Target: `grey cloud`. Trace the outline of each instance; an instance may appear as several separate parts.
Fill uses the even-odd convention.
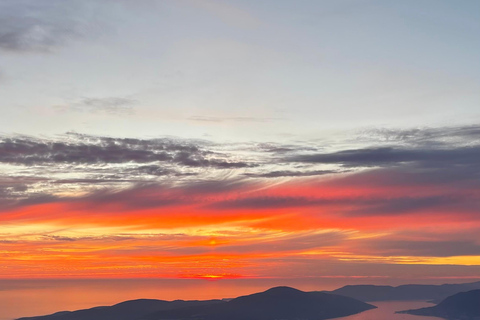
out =
[[[188,182],[177,187],[184,193],[193,195],[202,194],[213,194],[229,192],[234,191],[241,191],[254,186],[254,184],[244,181],[237,179],[226,179],[222,180],[207,180]]]
[[[119,115],[128,115],[133,114],[134,110],[133,107],[139,102],[133,99],[122,97],[110,97],[96,98],[88,97],[80,100],[64,107],[58,107],[61,109],[77,111],[85,112],[98,113],[104,112],[103,113]]]
[[[310,207],[335,206],[335,211],[348,216],[371,216],[388,214],[391,215],[396,215],[412,213],[418,213],[428,209],[440,212],[447,209],[462,213],[478,212],[478,205],[480,205],[480,200],[474,196],[458,196],[447,194],[448,195],[405,197],[353,197],[331,198],[286,197],[272,196],[243,198],[221,201],[208,205],[209,208],[222,210],[229,209],[263,209],[267,208],[274,209],[302,207]]]
[[[156,165],[141,165],[132,170],[135,171],[139,174],[146,174],[154,176],[162,176],[174,174],[180,174],[170,169],[169,169]]]
[[[28,194],[14,193],[9,189],[0,188],[0,207],[5,208],[11,208],[51,202],[65,202],[75,206],[96,207],[101,207],[105,209],[126,210],[134,208],[149,208],[191,204],[202,205],[203,200],[208,202],[203,207],[215,210],[233,210],[240,209],[259,210],[267,208],[274,209],[305,207],[333,207],[336,213],[346,216],[365,216],[415,214],[434,212],[456,212],[460,214],[476,214],[480,205],[480,199],[479,195],[462,193],[456,194],[449,193],[430,196],[411,196],[389,197],[379,196],[352,197],[346,196],[337,198],[273,196],[263,196],[245,197],[228,200],[215,201],[215,198],[205,198],[205,196],[254,190],[259,185],[239,179],[227,179],[223,180],[199,180],[187,181],[177,184],[141,183],[133,181],[130,187],[122,186],[114,189],[112,183],[105,182],[105,188],[96,188],[87,195],[79,197],[60,197],[52,194],[32,193]],[[84,181],[80,180],[66,181],[72,183],[104,184],[93,179]]]
[[[184,176],[184,177],[189,176],[195,176],[199,173],[191,172],[185,172],[179,171],[169,167],[170,168],[160,165],[153,164],[151,165],[142,165],[127,169],[123,169],[120,175],[133,175],[143,176],[166,177],[175,176],[179,177]]]
[[[411,186],[424,187],[430,185],[442,186],[454,185],[458,188],[466,189],[480,186],[480,180],[479,182],[480,172],[474,163],[470,165],[456,166],[455,165],[449,166],[446,164],[442,167],[428,167],[428,163],[421,166],[415,165],[405,165],[400,167],[388,168],[379,168],[366,171],[358,172],[340,177],[334,180],[330,180],[326,185],[339,186],[375,186],[379,187],[406,186]]]
[[[137,184],[132,187],[126,188],[118,188],[106,187],[102,189],[97,189],[85,195],[76,197],[70,196],[58,196],[53,194],[41,193],[25,194],[21,195],[2,194],[0,189],[0,209],[4,210],[33,205],[47,203],[67,203],[78,208],[101,208],[106,211],[114,211],[119,212],[125,210],[166,207],[174,205],[191,203],[193,199],[187,197],[181,193],[172,193],[170,188],[159,185],[146,184],[148,185]]]
[[[278,118],[256,117],[224,117],[202,116],[192,116],[187,119],[189,120],[199,122],[221,123],[224,122],[237,122],[241,123],[254,122],[268,122],[280,120],[284,120],[282,118]]]
[[[187,198],[182,195],[173,194],[169,193],[169,189],[160,185],[141,185],[119,190],[111,189],[97,190],[84,197],[74,198],[65,198],[61,201],[70,201],[79,206],[96,208],[101,207],[108,210],[112,205],[115,207],[114,211],[159,207],[164,207],[181,204],[187,204],[192,202],[192,199]]]
[[[267,143],[257,143],[253,148],[253,150],[257,151],[273,153],[281,154],[297,152],[305,152],[305,151],[309,152],[318,151],[318,148],[314,146],[310,145],[311,146],[301,145],[289,144]]]
[[[254,184],[239,180],[197,180],[174,183],[167,181],[165,183],[134,180],[76,179],[66,179],[62,180],[53,180],[49,182],[62,186],[67,184],[80,185],[83,190],[91,190],[82,196],[65,196],[44,192],[31,192],[13,191],[11,186],[0,186],[0,210],[7,210],[44,203],[64,203],[77,208],[100,208],[106,211],[115,211],[120,212],[125,210],[168,207],[169,206],[194,204],[203,199],[204,196],[215,195],[228,192],[243,190]],[[88,185],[92,189],[83,189],[83,184]]]
[[[291,251],[304,250],[316,248],[336,245],[347,238],[346,234],[342,232],[326,232],[328,233],[298,235],[293,237],[283,237],[271,240],[260,240],[253,244],[239,245],[229,245],[221,246],[215,249],[216,252],[221,252],[238,253],[266,251],[268,252],[273,251]]]
[[[467,142],[480,141],[480,125],[471,125],[467,126],[450,127],[430,128],[398,129],[388,129],[384,128],[363,130],[360,134],[360,138],[383,141],[384,142],[422,143],[434,144],[451,141],[453,140]]]
[[[324,170],[302,171],[296,171],[284,170],[282,171],[274,171],[263,173],[245,173],[244,175],[249,177],[264,178],[268,178],[291,177],[300,177],[315,176],[331,174],[335,173],[339,173],[338,171],[330,170]]]
[[[186,166],[195,167],[213,167],[226,169],[241,168],[251,167],[253,165],[242,162],[229,162],[221,160],[213,159],[209,159],[205,158],[201,152],[193,153],[184,151],[180,151],[174,155],[173,160],[178,163]]]
[[[90,203],[113,201],[122,196],[137,196],[133,189],[142,188],[147,184],[169,188],[182,195],[196,195],[249,190],[265,187],[264,181],[270,178],[284,177],[289,178],[340,174],[330,179],[319,181],[325,187],[371,186],[375,187],[408,186],[424,187],[431,186],[441,187],[436,195],[388,198],[349,198],[337,199],[298,197],[270,197],[230,198],[209,205],[211,209],[312,207],[334,205],[342,210],[341,215],[361,215],[400,214],[423,211],[432,209],[474,213],[478,211],[479,202],[477,190],[480,186],[480,147],[474,143],[425,146],[421,147],[417,145],[361,148],[325,153],[318,152],[322,148],[276,144],[249,144],[235,147],[235,156],[228,151],[231,147],[206,141],[171,138],[150,139],[114,138],[70,133],[53,139],[42,139],[25,136],[0,136],[0,163],[9,167],[12,179],[0,179],[0,206],[4,207],[69,200],[64,198],[60,199],[54,194],[62,194],[66,190],[86,193],[99,192],[101,198]],[[147,198],[145,206],[166,206],[181,200],[169,198],[156,201]],[[476,128],[458,128],[462,137],[476,136]],[[340,165],[345,168],[328,170],[322,168],[326,165]],[[49,177],[40,181],[33,177]],[[119,200],[121,205],[128,206],[136,204],[123,203]],[[22,179],[16,179],[21,175],[27,175]]]
[[[5,163],[21,165],[54,164],[109,164],[166,162],[182,166],[197,167],[212,167],[221,169],[242,168],[252,166],[246,162],[230,161],[214,157],[214,153],[191,143],[166,139],[158,139],[146,140],[83,136],[79,135],[76,140],[43,140],[26,137],[5,137],[0,140],[0,162]]]
[[[45,141],[23,138],[6,138],[0,142],[0,162],[6,163],[23,164],[30,165],[46,163],[83,163],[87,164],[106,163],[141,162],[166,161],[171,160],[173,156],[169,153],[170,149],[162,144],[157,145],[158,149],[151,145],[144,145],[138,144],[134,146],[124,144],[120,141],[117,143],[108,143],[103,142],[97,143],[80,142],[76,143]]]
[[[68,179],[52,180],[51,183],[56,184],[91,184],[95,185],[102,184],[128,183],[138,183],[142,182],[141,180],[127,179],[118,179],[110,178],[112,179],[92,178],[79,178],[77,179]]]
[[[469,126],[449,127],[400,130],[386,129],[371,130],[366,132],[367,137],[376,137],[384,146],[377,146],[343,150],[328,153],[300,151],[295,154],[282,158],[287,163],[296,163],[312,165],[334,165],[355,170],[359,168],[377,168],[366,172],[357,172],[346,177],[340,177],[330,183],[349,185],[347,184],[406,185],[436,185],[440,184],[449,185],[454,184],[458,188],[466,189],[480,186],[480,125],[473,125]]]
[[[316,206],[321,204],[325,204],[329,200],[318,199],[314,199],[302,197],[253,197],[249,198],[244,198],[232,200],[221,201],[208,206],[211,208],[220,209],[253,209],[276,208],[303,207],[310,206]]]
[[[0,177],[0,209],[9,209],[21,206],[25,206],[37,204],[47,203],[56,199],[56,197],[47,193],[32,191],[37,183],[45,183],[49,179],[38,177],[34,178],[21,176],[13,176],[11,177]]]
[[[56,202],[60,200],[57,196],[46,193],[39,193],[19,194],[15,194],[6,192],[2,193],[0,190],[0,210],[12,209],[24,206],[28,206],[47,203]]]
[[[386,147],[376,148],[354,149],[330,153],[311,154],[291,156],[286,159],[286,161],[325,164],[340,164],[349,167],[362,167],[385,166],[399,165],[403,163],[410,163],[414,162],[421,163],[428,163],[437,166],[446,164],[451,165],[478,165],[480,157],[480,146],[474,146],[472,147],[464,147],[444,149],[415,149]]]
[[[210,181],[192,181],[175,186],[168,184],[164,185],[158,184],[137,184],[129,188],[118,189],[108,188],[97,190],[85,196],[74,198],[62,198],[57,201],[67,201],[78,206],[95,207],[103,207],[107,209],[113,205],[117,211],[122,210],[165,207],[177,205],[185,205],[194,204],[200,200],[198,196],[211,195],[240,190],[248,186],[245,182],[233,180],[212,180]]]
[[[442,195],[438,196],[418,197],[405,197],[395,198],[373,201],[370,202],[368,206],[361,208],[348,211],[348,215],[359,215],[366,216],[371,215],[394,214],[400,214],[416,212],[428,209],[435,209],[435,211],[443,211],[446,207],[455,208],[459,211],[464,212],[466,208],[462,208],[464,204],[473,201],[471,199],[450,195]],[[473,200],[475,202],[479,202],[477,201]]]
[[[87,0],[83,1],[41,0],[4,0],[0,2],[0,49],[7,51],[18,52],[48,52],[64,45],[74,39],[83,38],[92,27],[92,25],[100,21],[96,15],[97,3]]]
[[[473,241],[429,241],[395,240],[384,239],[380,241],[372,241],[363,244],[373,249],[380,252],[381,254],[395,256],[415,256],[438,257],[463,256],[475,256],[480,255],[480,245]]]

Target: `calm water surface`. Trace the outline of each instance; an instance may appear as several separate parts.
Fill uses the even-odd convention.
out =
[[[197,299],[201,300],[219,298],[234,297],[262,291],[274,286],[287,285],[306,291],[322,290],[329,290],[339,287],[345,283],[317,283],[310,281],[303,283],[298,281],[290,283],[284,280],[280,283],[268,281],[231,280],[227,281],[183,280],[122,280],[54,281],[50,280],[36,281],[27,280],[21,281],[10,281],[0,280],[0,320],[10,320],[21,317],[44,315],[65,310],[75,310],[104,305],[112,305],[127,300],[146,298],[169,300],[181,299],[190,300]],[[386,302],[372,303],[380,308],[348,317],[338,318],[344,320],[431,320],[440,318],[414,316],[394,313],[396,311],[423,307],[431,305],[424,302],[410,301],[408,302]]]
[[[417,316],[404,314],[395,314],[395,310],[396,311],[406,310],[432,306],[434,305],[423,301],[389,301],[387,302],[375,302],[369,303],[379,307],[376,309],[370,310],[354,315],[346,317],[338,318],[336,319],[347,320],[433,320],[437,319],[444,320],[440,318],[434,317]]]

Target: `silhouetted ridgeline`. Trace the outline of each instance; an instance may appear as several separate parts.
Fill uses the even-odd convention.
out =
[[[447,297],[457,293],[476,289],[480,289],[480,281],[475,283],[457,284],[429,285],[402,285],[397,287],[387,286],[363,285],[350,285],[328,292],[331,293],[351,297],[365,302],[372,301],[405,300],[435,300],[437,303]]]
[[[174,301],[170,302],[157,300],[135,300],[122,303],[109,307],[101,307],[71,312],[62,312],[47,316],[25,318],[21,320],[160,320],[164,319],[227,320],[260,320],[289,319],[319,320],[347,316],[371,309],[376,307],[352,298],[319,292],[305,292],[287,287],[276,287],[263,292],[236,298],[229,301],[216,300],[204,301]]]
[[[318,292],[305,292],[295,289],[287,287],[276,287],[263,292],[237,298],[223,304],[210,305],[157,312],[145,318],[147,320],[176,319],[228,320],[246,320],[303,319],[317,320],[334,318],[351,315],[367,310],[372,309],[376,307],[357,300],[352,298]]]
[[[51,315],[32,317],[19,318],[18,320],[132,320],[137,319],[157,311],[164,310],[187,307],[198,306],[208,304],[224,303],[220,300],[194,301],[184,301],[182,300],[168,301],[149,299],[140,299],[136,300],[127,301],[111,306],[105,306],[82,310],[72,311],[63,311]]]
[[[397,313],[405,313],[415,315],[430,316],[434,316],[452,320],[456,319],[463,320],[475,320],[480,319],[480,290],[473,290],[471,291],[458,293],[447,298],[437,305],[432,307],[402,311]]]

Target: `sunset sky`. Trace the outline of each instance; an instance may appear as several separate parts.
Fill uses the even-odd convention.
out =
[[[0,5],[0,279],[158,278],[181,279],[287,279],[361,279],[365,283],[402,279],[406,282],[462,282],[480,280],[480,1],[474,0],[262,0],[135,0],[1,0]]]

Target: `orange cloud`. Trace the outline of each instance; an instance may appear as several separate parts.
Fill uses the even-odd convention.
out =
[[[369,265],[394,264],[479,266],[480,253],[477,249],[475,234],[480,228],[476,204],[480,198],[480,191],[473,188],[467,191],[446,185],[430,187],[385,184],[377,171],[343,176],[335,179],[295,179],[279,184],[243,184],[224,189],[211,186],[165,188],[149,187],[68,198],[59,198],[49,202],[7,209],[0,213],[0,247],[1,257],[0,277],[187,277],[213,279],[245,277],[263,277],[292,275],[305,276],[336,276],[334,264],[361,263],[353,275],[345,268],[346,276],[375,276],[367,272]],[[462,246],[457,257],[454,251],[436,250],[435,245],[444,245],[449,240]],[[434,229],[451,231],[446,241],[434,233]],[[407,234],[430,231],[428,242],[418,236],[412,237]],[[423,243],[419,250],[408,249],[408,243]],[[325,267],[323,275],[315,267],[321,262]],[[448,252],[449,256],[439,256],[442,252]],[[462,233],[467,229],[473,231],[469,234]],[[377,244],[388,243],[387,248]]]

